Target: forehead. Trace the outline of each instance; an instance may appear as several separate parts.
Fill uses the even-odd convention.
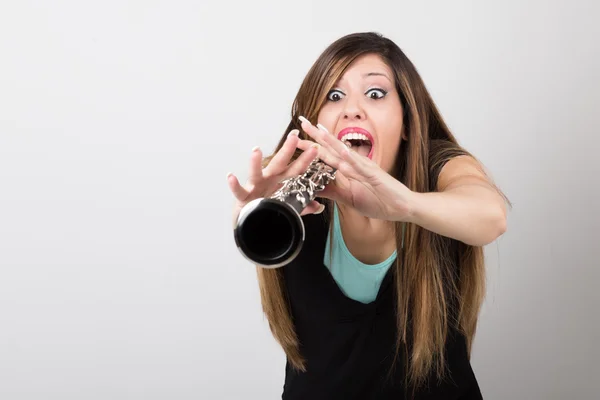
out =
[[[351,79],[365,79],[372,73],[383,74],[391,80],[392,78],[392,71],[379,55],[373,54],[367,54],[358,58],[351,63],[341,77],[340,81]]]

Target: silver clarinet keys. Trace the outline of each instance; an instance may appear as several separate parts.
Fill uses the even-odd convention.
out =
[[[240,211],[234,231],[234,237],[239,250],[246,259],[264,268],[277,268],[285,265],[292,261],[299,253],[304,242],[305,234],[304,224],[300,215],[302,211],[317,195],[329,183],[335,179],[335,169],[317,158],[311,162],[306,171],[302,174],[282,182],[283,186],[268,198],[259,198],[250,202]]]
[[[273,194],[271,198],[286,202],[289,196],[295,195],[297,200],[303,207],[296,211],[300,212],[315,198],[317,192],[323,190],[328,183],[335,179],[335,170],[331,167],[318,159],[314,159],[307,169],[302,175],[283,181],[283,187]]]

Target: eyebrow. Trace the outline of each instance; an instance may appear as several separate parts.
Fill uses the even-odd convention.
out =
[[[392,81],[388,76],[387,74],[380,72],[368,72],[370,73],[363,74],[363,78],[369,77],[372,76],[382,76],[389,80],[391,83]],[[346,79],[343,78],[339,80],[340,84],[342,82]]]
[[[379,72],[369,72],[371,73],[364,74],[363,77],[376,76],[382,76],[390,80],[390,79],[386,74]]]

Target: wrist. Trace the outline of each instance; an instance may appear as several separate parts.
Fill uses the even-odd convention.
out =
[[[410,223],[418,225],[419,217],[421,213],[420,207],[422,203],[421,199],[424,193],[409,191],[407,198],[404,222]]]
[[[413,223],[418,224],[419,216],[421,213],[420,206],[421,208],[421,199],[423,195],[422,193],[407,190],[400,201],[396,204],[392,213],[392,220],[402,222]]]

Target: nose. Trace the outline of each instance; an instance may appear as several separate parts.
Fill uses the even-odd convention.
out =
[[[365,120],[366,116],[363,109],[358,100],[348,99],[345,103],[343,111],[343,120]]]

